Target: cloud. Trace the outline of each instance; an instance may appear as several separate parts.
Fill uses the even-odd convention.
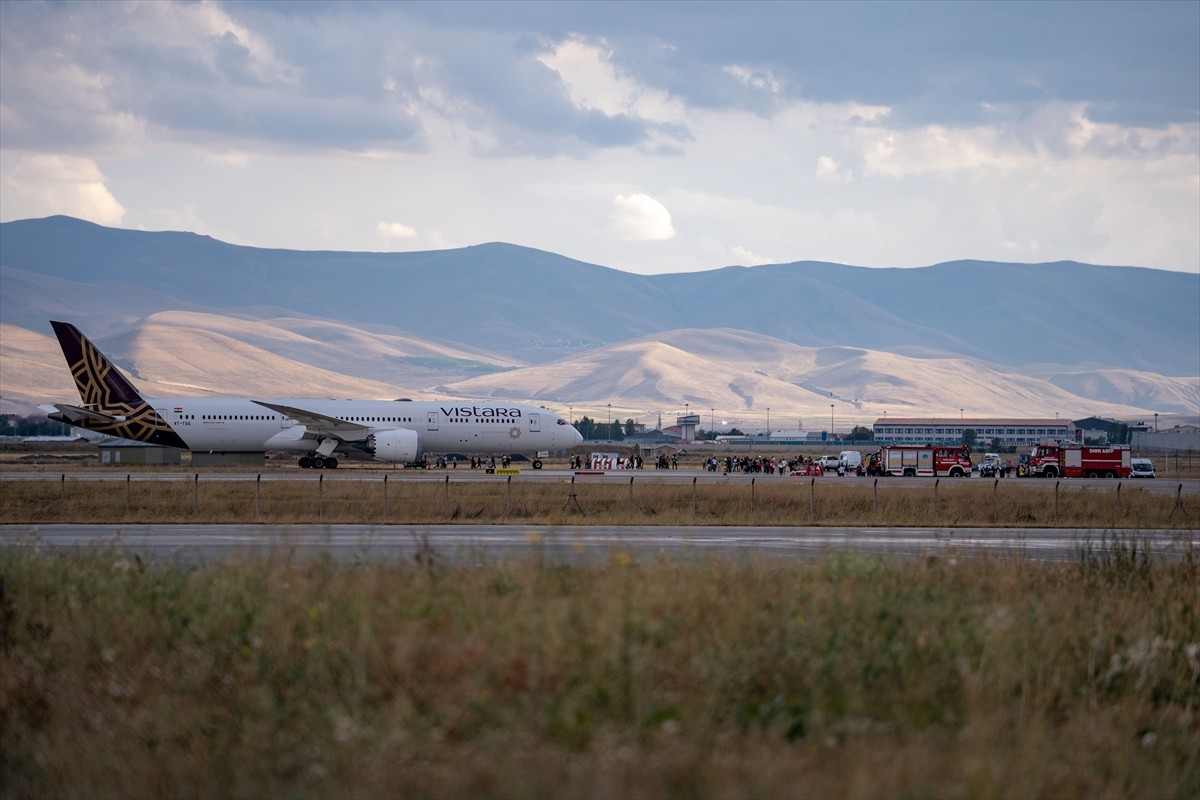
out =
[[[385,238],[392,239],[402,239],[413,238],[417,236],[417,231],[410,226],[395,222],[388,223],[384,222],[379,222],[376,227],[376,233]]]
[[[648,195],[637,193],[629,195],[618,195],[613,200],[614,211],[612,219],[615,227],[622,238],[629,240],[638,240],[661,241],[672,239],[675,235],[670,213],[664,205]]]
[[[742,64],[734,64],[724,67],[723,71],[731,76],[744,85],[757,89],[761,89],[773,94],[779,94],[784,88],[784,81],[776,76],[770,69]]]
[[[817,165],[814,172],[815,178],[822,183],[831,184],[844,184],[853,180],[853,174],[851,170],[842,168],[836,159],[826,155],[822,155],[817,160]]]
[[[27,217],[34,217],[65,214],[105,225],[121,225],[126,210],[115,198],[105,185],[105,177],[92,159],[67,156],[38,155],[23,157],[5,177],[2,188],[3,204],[21,207]]]

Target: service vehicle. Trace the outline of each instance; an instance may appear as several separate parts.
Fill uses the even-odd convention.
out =
[[[1003,466],[999,454],[995,453],[985,453],[983,459],[975,468],[978,472],[980,477],[994,477],[998,475]]]
[[[1128,478],[1131,472],[1131,450],[1125,445],[1088,446],[1072,443],[1060,442],[1052,444],[1035,445],[1028,461],[1027,475],[1050,478],[1064,477],[1069,478]]]
[[[1130,462],[1131,469],[1130,478],[1147,478],[1152,479],[1156,477],[1155,470],[1153,463],[1149,458],[1132,458]]]
[[[862,455],[860,451],[854,450],[840,452],[839,457],[841,465],[845,467],[848,472],[854,471],[858,469],[862,463]]]
[[[816,459],[815,463],[819,464],[823,469],[832,471],[837,469],[841,463],[841,459],[840,455],[824,455]]]
[[[965,445],[890,445],[882,447],[878,453],[877,474],[907,477],[921,476],[940,477],[963,477],[971,474],[972,466],[969,447]]]

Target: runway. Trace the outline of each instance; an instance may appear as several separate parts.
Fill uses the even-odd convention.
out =
[[[1200,532],[1165,530],[1111,531],[1102,529],[810,527],[698,526],[377,525],[130,525],[48,524],[0,526],[0,545],[46,552],[85,547],[110,547],[157,561],[189,565],[246,554],[270,554],[304,558],[327,555],[346,563],[410,561],[419,558],[466,564],[509,558],[536,557],[556,563],[603,564],[619,554],[636,559],[712,557],[810,559],[826,554],[851,552],[886,557],[1015,557],[1039,561],[1062,562],[1076,559],[1089,548],[1100,551],[1115,543],[1164,559],[1177,559],[1200,548]]]

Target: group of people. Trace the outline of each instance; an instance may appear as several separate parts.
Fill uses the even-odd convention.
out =
[[[816,463],[812,457],[797,457],[790,460],[784,457],[772,458],[761,456],[727,456],[723,461],[713,456],[704,461],[707,471],[715,472],[723,466],[724,475],[736,472],[747,474],[768,474],[787,475],[802,468],[810,467]],[[838,466],[838,475],[846,475],[846,468],[844,464]],[[857,473],[863,475],[861,466]]]

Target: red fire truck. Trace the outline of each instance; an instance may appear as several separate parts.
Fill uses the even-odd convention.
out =
[[[1034,447],[1026,466],[1026,475],[1054,478],[1058,477],[1127,478],[1131,473],[1131,452],[1129,447],[1124,445],[1100,446],[1089,446],[1067,443],[1041,444]]]
[[[875,470],[875,474],[910,477],[915,476],[964,477],[971,475],[972,467],[969,448],[965,445],[891,445],[882,447],[878,453],[870,461],[871,468]]]

